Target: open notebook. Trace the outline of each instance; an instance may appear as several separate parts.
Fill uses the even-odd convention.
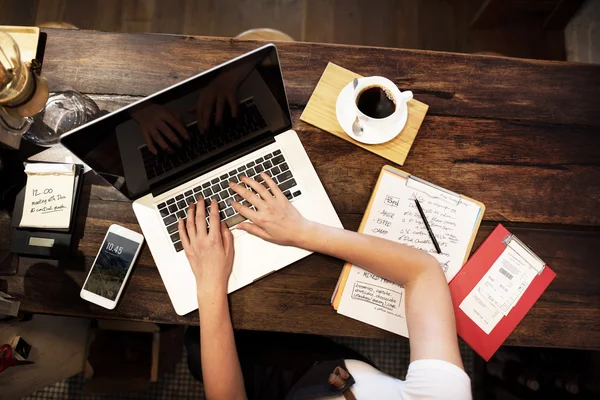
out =
[[[448,281],[452,280],[467,260],[486,207],[479,202],[429,183],[391,166],[384,166],[382,170],[358,231],[418,248],[431,254],[439,261]],[[332,305],[339,313],[403,336],[408,337],[405,315],[404,290],[402,286],[372,274],[357,266],[347,263],[342,272],[332,298]],[[420,202],[442,251],[441,255],[437,253],[415,204],[415,197]]]

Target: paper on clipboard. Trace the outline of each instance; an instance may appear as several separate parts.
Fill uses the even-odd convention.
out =
[[[516,240],[511,240],[501,254],[479,282],[464,299],[458,307],[478,326],[488,335],[493,330],[503,317],[507,316],[521,298],[534,279],[543,269],[545,265],[539,258],[532,256],[530,252]]]
[[[441,188],[436,187],[418,179],[413,179],[397,170],[385,166],[360,228],[363,233],[387,239],[426,251],[436,258],[449,281],[457,274],[469,253],[473,237],[478,227],[483,211],[482,205]],[[352,266],[341,279],[338,290],[342,292],[334,294],[334,300],[339,296],[338,312],[353,318],[404,336],[408,336],[405,319],[404,288],[366,271],[357,266]],[[443,253],[438,255],[414,202],[415,198],[419,200]]]

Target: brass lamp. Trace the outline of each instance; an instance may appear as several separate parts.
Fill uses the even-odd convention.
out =
[[[0,134],[5,131],[13,135],[18,135],[39,146],[48,147],[58,144],[62,134],[86,123],[99,115],[99,109],[92,99],[82,94],[71,90],[49,93],[47,80],[34,73],[30,65],[26,65],[22,62],[18,46],[10,35],[0,31]]]
[[[48,99],[49,93],[46,79],[35,74],[30,67],[22,62],[18,46],[10,35],[0,30],[0,128],[12,134],[22,134],[27,131],[32,122],[31,117],[43,110]]]

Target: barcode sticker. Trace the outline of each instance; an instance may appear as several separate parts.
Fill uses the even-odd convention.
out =
[[[503,268],[501,268],[500,267],[499,272],[505,276],[510,280],[512,280],[513,276],[512,274],[507,271]]]

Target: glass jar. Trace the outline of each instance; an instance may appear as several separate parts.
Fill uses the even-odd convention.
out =
[[[58,143],[61,135],[94,119],[99,113],[99,108],[93,100],[86,96],[74,91],[65,91],[63,92],[51,93],[44,109],[33,118],[33,122],[28,132],[23,135],[24,138],[40,146],[49,147]]]

